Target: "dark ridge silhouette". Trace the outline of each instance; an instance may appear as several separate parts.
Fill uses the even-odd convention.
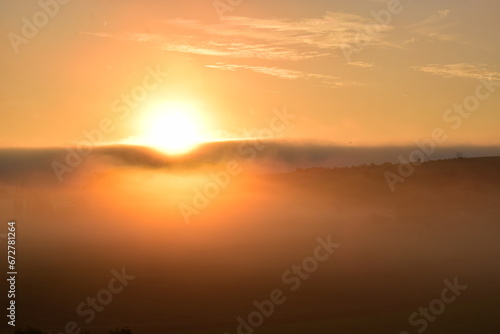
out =
[[[180,171],[209,166],[234,160],[251,167],[248,171],[256,170],[265,173],[292,171],[297,168],[324,167],[342,167],[372,163],[380,164],[387,162],[397,163],[401,155],[405,160],[416,147],[370,147],[336,146],[313,143],[308,144],[283,141],[257,141],[232,141],[207,143],[186,155],[172,156],[148,147],[124,145],[94,146],[89,154],[75,147],[36,149],[0,149],[0,181],[4,183],[17,184],[40,184],[57,186],[59,182],[53,165],[68,166],[72,171],[63,176],[66,180],[108,169],[123,168],[136,168],[173,170]],[[450,147],[438,148],[427,160],[457,157],[457,152],[461,152],[458,157],[471,157],[500,155],[500,147]]]

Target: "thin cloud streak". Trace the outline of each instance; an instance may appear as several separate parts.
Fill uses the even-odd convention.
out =
[[[475,79],[496,80],[496,81],[500,80],[500,69],[491,67],[485,64],[478,64],[459,63],[455,64],[449,64],[445,65],[435,64],[412,66],[411,69],[435,75],[441,76],[445,78],[464,78]]]
[[[285,69],[276,67],[241,65],[219,63],[212,65],[204,65],[207,67],[221,70],[232,71],[236,71],[241,69],[248,70],[258,73],[277,77],[285,79],[318,79],[322,84],[333,87],[358,86],[364,85],[362,83],[355,81],[351,81],[343,80],[339,77],[315,73],[308,73],[296,70]]]

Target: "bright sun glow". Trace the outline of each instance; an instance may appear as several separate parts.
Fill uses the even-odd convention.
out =
[[[204,141],[202,130],[203,123],[201,116],[193,105],[182,103],[168,102],[170,103],[159,103],[154,105],[147,113],[142,126],[142,130],[143,134],[134,142],[156,148],[170,154],[180,154],[188,152],[199,144]]]

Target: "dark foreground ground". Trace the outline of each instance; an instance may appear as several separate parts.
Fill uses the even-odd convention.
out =
[[[257,176],[245,174],[233,177],[187,224],[180,213],[179,203],[191,204],[196,190],[207,184],[207,170],[195,176],[161,169],[149,170],[118,168],[96,173],[84,182],[34,186],[5,181],[0,190],[0,233],[7,233],[7,221],[15,218],[17,229],[16,327],[33,326],[54,333],[64,332],[66,324],[73,322],[82,330],[97,334],[116,327],[129,326],[134,333],[238,333],[238,316],[258,324],[258,328],[248,325],[239,333],[338,333],[351,334],[372,333],[473,333],[500,334],[500,260],[500,158],[477,158],[426,162],[391,193],[384,177],[386,171],[397,171],[397,165],[388,165],[335,169],[307,169],[289,173]],[[323,261],[302,274],[289,272],[296,265],[311,264],[320,238],[325,239],[341,245]],[[276,290],[281,291],[281,303],[260,321],[254,301],[262,303]],[[132,276],[120,285],[117,280],[110,286],[114,270]],[[446,279],[451,285],[456,279],[462,290],[442,292],[447,286]],[[13,333],[3,315],[2,332]],[[97,309],[93,312],[87,297],[96,298]],[[6,238],[1,239],[2,252],[6,254]],[[1,295],[6,295],[7,285],[3,282]]]

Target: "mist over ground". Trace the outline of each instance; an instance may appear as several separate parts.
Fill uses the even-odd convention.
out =
[[[34,326],[59,334],[68,322],[76,322],[81,329],[96,333],[119,326],[128,326],[138,333],[237,333],[242,319],[248,324],[248,316],[276,290],[283,292],[281,302],[254,332],[259,333],[305,333],[316,327],[318,332],[365,333],[414,333],[425,327],[426,333],[472,333],[479,323],[492,334],[500,329],[496,316],[500,310],[496,285],[500,276],[497,257],[499,250],[500,158],[458,158],[426,162],[415,167],[412,174],[396,184],[394,193],[387,184],[386,172],[399,176],[400,165],[390,163],[344,168],[309,167],[326,161],[353,164],[369,149],[338,149],[307,146],[287,151],[281,144],[269,145],[252,161],[239,160],[238,173],[230,174],[226,164],[237,157],[226,145],[208,162],[202,150],[188,158],[170,158],[148,149],[123,147],[97,148],[60,183],[52,172],[41,167],[65,158],[65,150],[5,150],[2,154],[2,185],[0,189],[0,219],[17,221],[18,297],[19,326]],[[95,298],[114,276],[113,270],[135,277],[98,312],[87,304],[87,297]],[[456,281],[465,288],[432,322],[419,313],[419,309],[440,298],[441,291]],[[338,247],[310,272],[293,271],[293,265],[302,266],[320,244],[328,239]],[[495,148],[459,148],[464,156],[494,152]],[[401,148],[372,149],[373,158],[378,151],[388,155],[405,153]],[[454,157],[458,148],[449,148],[436,154],[441,157]]]
[[[405,163],[415,160],[411,152],[418,152],[417,158],[423,161],[446,159],[461,157],[480,157],[500,155],[500,146],[460,146],[438,147],[430,145],[371,147],[339,146],[317,143],[306,143],[291,141],[248,140],[246,141],[230,141],[207,143],[185,155],[167,155],[150,147],[123,145],[54,148],[46,149],[42,148],[0,149],[0,178],[6,182],[30,184],[32,182],[43,182],[47,184],[67,182],[110,169],[122,167],[173,170],[180,172],[211,168],[219,164],[225,164],[229,161],[235,161],[244,168],[246,173],[263,173],[290,172],[298,168],[325,167],[329,168],[358,166],[364,164]]]

